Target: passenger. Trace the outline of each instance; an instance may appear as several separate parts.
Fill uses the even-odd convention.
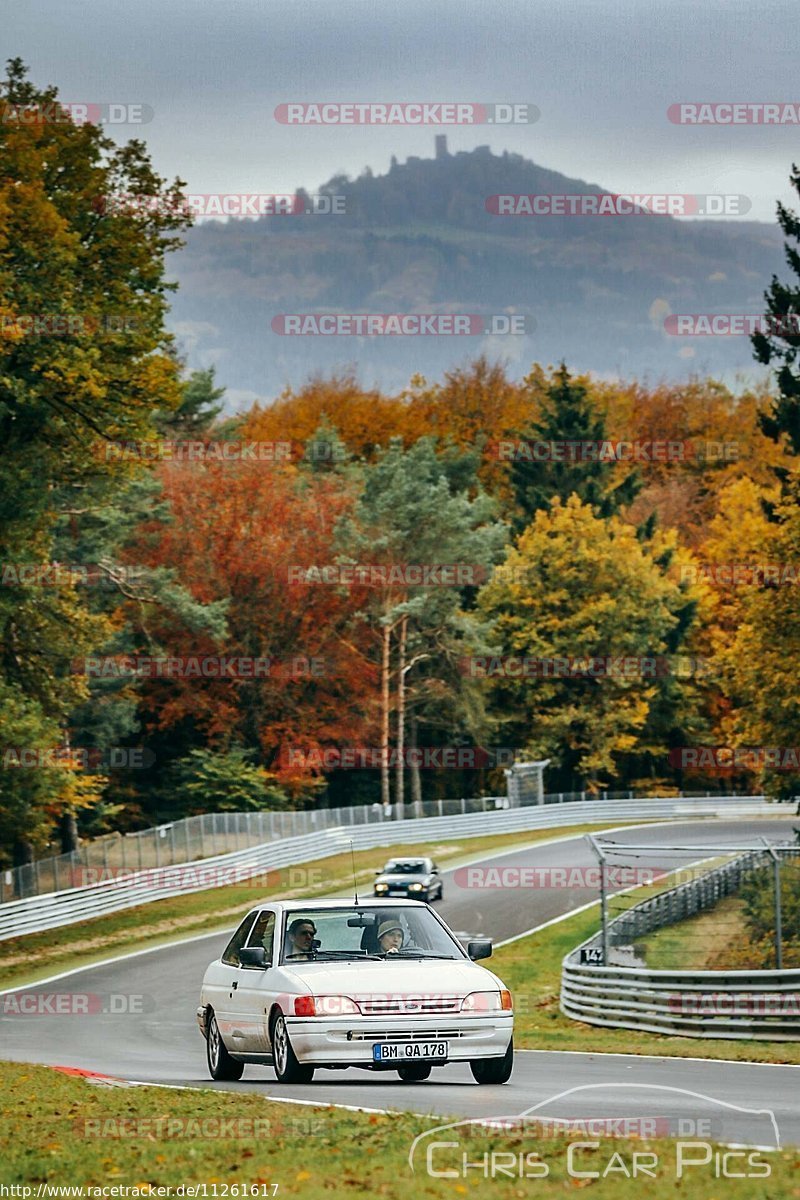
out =
[[[393,920],[388,920],[383,922],[379,928],[378,935],[378,940],[381,951],[385,954],[396,953],[401,949],[404,939],[404,935],[403,930],[400,924]]]

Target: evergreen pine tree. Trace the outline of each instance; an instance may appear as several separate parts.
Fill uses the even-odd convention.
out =
[[[603,461],[577,449],[572,453],[569,446],[587,442],[598,446],[607,439],[603,416],[593,405],[585,383],[571,376],[563,362],[554,374],[545,394],[539,415],[520,439],[531,447],[529,456],[520,455],[512,464],[511,476],[518,512],[516,527],[518,532],[527,527],[537,511],[549,508],[551,500],[557,496],[564,502],[573,494],[592,507],[600,517],[608,517],[633,500],[641,485],[637,471],[620,474],[623,469],[614,461]],[[539,459],[532,443],[569,443],[563,461],[544,450]]]
[[[800,351],[800,283],[784,285],[774,275],[770,287],[765,294],[769,331],[755,333],[752,338],[754,357],[765,365],[775,364],[778,393],[769,410],[761,414],[760,422],[763,432],[774,441],[786,440],[786,450],[793,455],[800,455],[800,371],[797,364]],[[778,202],[777,209],[778,223],[786,236],[785,251],[788,264],[800,281],[800,215]],[[790,182],[800,196],[800,170],[793,164]],[[779,467],[774,469],[782,484],[786,483],[787,469]]]

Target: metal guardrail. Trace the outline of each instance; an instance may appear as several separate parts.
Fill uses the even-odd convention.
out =
[[[456,815],[540,803],[538,795],[520,795],[518,802],[511,804],[506,796],[432,800],[407,804],[401,811],[376,804],[327,809],[208,813],[165,823],[139,831],[123,834],[118,832],[83,841],[77,851],[45,857],[20,866],[0,869],[0,904],[64,890],[98,881],[111,872],[143,870],[193,862],[280,839],[317,832],[323,829],[382,823],[389,820]],[[541,802],[548,805],[577,800],[591,802],[598,800],[635,799],[634,792],[554,793],[541,796]]]
[[[586,823],[670,817],[775,814],[777,806],[763,801],[762,797],[733,797],[689,798],[683,797],[577,802],[438,817],[427,817],[335,828],[295,837],[284,838],[236,852],[154,870],[123,872],[90,885],[9,902],[0,906],[0,940],[75,923],[172,896],[199,891],[258,876],[270,870],[329,857],[348,849],[351,839],[356,849],[424,842],[431,844],[446,838],[465,838]]]
[[[0,904],[86,885],[122,871],[140,871],[190,863],[278,840],[328,829],[366,824],[380,824],[396,816],[391,810],[387,813],[380,804],[329,809],[284,810],[208,813],[161,824],[141,831],[123,834],[119,832],[84,841],[75,852],[46,857],[21,866],[0,870]],[[505,797],[482,797],[475,799],[425,801],[418,813],[412,804],[405,809],[405,816],[439,816],[492,811],[499,806],[508,806]]]
[[[601,934],[595,934],[563,958],[560,1009],[566,1016],[589,1024],[690,1037],[786,1041],[800,1041],[800,969],[766,970],[666,970],[580,963],[581,950],[602,947]],[[769,857],[759,851],[742,855],[692,881],[645,900],[614,919],[608,926],[609,958],[615,945],[626,944],[656,929],[685,920],[738,890],[746,876],[769,865]],[[796,845],[772,848],[792,858],[800,854]]]

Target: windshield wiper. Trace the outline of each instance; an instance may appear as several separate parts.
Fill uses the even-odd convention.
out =
[[[451,961],[456,961],[455,956],[436,953],[427,952],[420,950],[399,950],[395,953],[390,953],[385,957],[392,958],[410,957],[417,958],[437,959]]]
[[[342,957],[354,960],[371,959],[378,960],[383,956],[365,951],[331,950],[318,950],[314,956],[314,961],[324,957]]]

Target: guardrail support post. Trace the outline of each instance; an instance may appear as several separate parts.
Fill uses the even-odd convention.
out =
[[[783,965],[782,952],[782,920],[781,887],[780,856],[765,838],[761,838],[773,860],[775,911],[775,935],[776,969],[781,970]]]
[[[604,966],[608,965],[608,933],[607,910],[607,895],[605,866],[606,860],[605,855],[595,838],[591,835],[586,835],[588,840],[598,857],[600,868],[600,895],[601,917],[601,941]]]

